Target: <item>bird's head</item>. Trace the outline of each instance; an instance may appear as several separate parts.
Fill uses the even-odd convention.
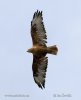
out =
[[[32,48],[31,48],[27,50],[27,52],[32,53]]]

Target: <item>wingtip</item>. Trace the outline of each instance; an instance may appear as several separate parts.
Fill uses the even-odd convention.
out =
[[[37,8],[37,12],[38,14],[38,10]]]
[[[42,84],[43,88],[45,88],[45,83]]]
[[[40,13],[42,17],[42,10]]]
[[[45,87],[45,81],[37,86],[39,86],[39,88],[44,89]]]
[[[36,16],[40,16],[41,15],[42,17],[42,11],[40,11],[37,9],[38,10],[34,13],[33,18]]]
[[[45,81],[41,82],[43,83],[38,83],[35,79],[34,77],[35,84],[36,83],[37,84],[39,88],[43,90],[44,88],[45,90]]]

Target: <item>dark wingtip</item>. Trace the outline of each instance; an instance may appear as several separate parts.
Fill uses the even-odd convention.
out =
[[[33,18],[34,20],[34,18],[36,14],[37,13],[34,13]]]
[[[42,10],[40,13],[42,17]]]
[[[43,88],[45,88],[45,82],[42,84]]]
[[[40,85],[42,84],[38,84],[38,87],[42,89],[44,88]]]
[[[38,10],[34,13],[33,18],[35,18],[37,16],[42,16],[42,11],[40,11],[37,9]]]
[[[38,85],[40,87],[38,88],[44,89],[45,87],[45,80],[43,83]]]
[[[37,12],[38,14],[38,10],[37,8]]]

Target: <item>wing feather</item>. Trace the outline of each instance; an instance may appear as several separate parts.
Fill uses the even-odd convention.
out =
[[[43,19],[42,14],[42,10],[41,12],[37,10],[38,11],[34,13],[33,18],[31,22],[31,35],[33,43],[33,45],[35,45],[46,46],[47,40],[46,42],[47,37],[45,28],[44,27]]]
[[[44,56],[38,56],[34,55],[33,58],[33,63],[32,67],[34,80],[39,87],[41,88],[45,88],[45,81],[47,68],[48,60],[48,58]]]

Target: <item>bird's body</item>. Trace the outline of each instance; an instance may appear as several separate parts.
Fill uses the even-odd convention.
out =
[[[30,51],[30,52],[34,54],[38,54],[47,52],[47,47],[39,46],[34,46],[28,50]]]
[[[51,54],[52,53],[50,47],[38,46],[33,46],[32,48],[28,49],[28,52],[35,54],[33,55],[38,54],[40,54],[47,53],[45,54],[50,53]],[[57,47],[55,45],[51,47],[55,48],[53,50],[53,54],[57,54]]]
[[[56,45],[51,46],[47,47],[46,42],[47,44],[46,38],[47,40],[47,37],[43,22],[42,11],[41,12],[37,10],[38,11],[34,13],[33,18],[31,22],[31,34],[33,45],[33,47],[29,49],[28,48],[28,52],[32,53],[33,55],[33,61],[32,68],[34,80],[39,87],[41,88],[45,87],[45,80],[47,68],[48,61],[48,57],[46,57],[46,54],[52,54],[56,55],[58,50],[58,47],[57,49]]]

